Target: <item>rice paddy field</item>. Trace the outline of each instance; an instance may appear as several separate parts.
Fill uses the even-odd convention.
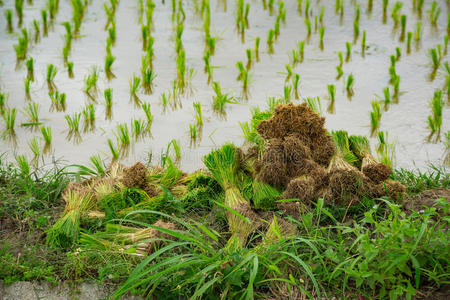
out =
[[[116,287],[112,299],[131,293],[154,299],[412,299],[444,299],[450,296],[449,242],[450,154],[450,66],[448,60],[448,39],[450,32],[450,2],[446,0],[363,0],[102,0],[0,0],[0,171],[0,266],[0,279],[7,283],[23,280],[44,280],[52,283],[91,280]]]

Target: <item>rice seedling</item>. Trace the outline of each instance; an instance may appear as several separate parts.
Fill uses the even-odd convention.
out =
[[[107,140],[108,146],[109,147],[112,157],[112,161],[116,161],[120,156],[120,149],[116,146],[114,144],[111,139],[109,139]]]
[[[21,27],[23,22],[23,0],[15,0],[15,9],[18,19],[18,27]]]
[[[422,13],[423,9],[424,0],[417,0],[416,10],[419,16],[420,19],[422,17]]]
[[[346,59],[345,59],[347,63],[350,59],[351,57],[351,44],[350,42],[346,42],[345,44],[346,48]]]
[[[322,109],[321,102],[319,97],[307,97],[303,99],[304,101],[316,114],[321,115],[322,113]]]
[[[353,24],[353,31],[354,39],[353,41],[355,44],[358,39],[360,33],[359,24],[358,22],[354,21]]]
[[[11,9],[7,9],[4,14],[7,22],[7,29],[9,33],[12,33],[13,31],[13,13]]]
[[[328,93],[330,101],[330,102],[327,108],[327,112],[331,114],[334,114],[335,110],[335,99],[336,87],[334,84],[330,84],[326,87],[328,88]]]
[[[47,8],[49,12],[49,16],[52,21],[55,19],[56,14],[58,10],[59,2],[58,0],[48,0],[47,4]]]
[[[394,6],[392,9],[391,16],[393,20],[394,24],[394,27],[397,27],[400,19],[400,12],[403,6],[403,3],[399,1],[395,2]]]
[[[28,122],[21,125],[31,126],[36,125],[40,125],[39,112],[39,104],[34,102],[29,102],[27,106],[25,108],[23,112],[28,119]]]
[[[290,59],[291,61],[292,66],[295,67],[300,61],[300,55],[294,48],[291,53]]]
[[[133,74],[133,77],[129,80],[130,92],[131,96],[137,98],[137,93],[139,90],[141,82],[141,78]]]
[[[54,87],[54,79],[57,73],[57,68],[55,65],[51,64],[50,63],[47,67],[46,80],[49,87]]]
[[[111,41],[110,37],[107,37],[106,43],[106,47],[105,47],[107,55],[111,55],[112,54],[111,49],[112,45],[112,41]]]
[[[16,54],[16,58],[18,62],[19,62],[25,59],[27,54],[28,46],[28,41],[26,37],[19,37],[18,39],[18,43],[14,45],[13,46],[14,49]]]
[[[150,128],[153,122],[154,117],[153,116],[151,112],[150,105],[151,104],[147,103],[144,102],[141,106],[146,116],[147,126],[147,130],[150,130]]]
[[[389,106],[391,103],[391,98],[390,91],[389,87],[387,87],[383,89],[384,100],[383,98],[383,100],[385,111],[387,111]]]
[[[32,164],[34,164],[36,168],[37,167],[37,163],[41,154],[38,138],[37,137],[33,137],[28,143],[28,145],[30,149],[33,154]]]
[[[336,86],[334,84],[330,84],[327,86],[328,92],[328,94],[331,101],[335,101]]]
[[[75,113],[71,116],[69,115],[65,115],[65,119],[67,123],[69,130],[69,134],[76,133],[80,132],[79,131],[79,127],[81,118],[81,113]]]
[[[413,33],[409,31],[407,34],[407,53],[409,54],[411,51],[411,43],[413,35]]]
[[[305,18],[309,18],[310,5],[310,1],[309,0],[305,0],[305,5],[304,14]]]
[[[400,47],[396,47],[395,50],[396,54],[395,57],[396,61],[399,61],[401,57],[401,51]]]
[[[292,92],[292,87],[288,85],[285,85],[283,89],[283,99],[288,102],[290,101]]]
[[[274,37],[275,33],[273,29],[269,29],[267,37],[267,39],[268,53],[270,54],[274,53],[274,46],[273,48]]]
[[[298,91],[300,76],[298,73],[295,73],[292,79],[292,88],[294,93],[294,97],[295,99],[299,99],[299,95]]]
[[[116,30],[115,23],[113,23],[112,26],[109,27],[108,32],[108,37],[110,40],[113,46],[115,44],[116,38]]]
[[[91,91],[94,91],[94,93],[97,89],[97,84],[99,76],[99,72],[97,67],[95,66],[93,67],[92,68],[91,73],[86,76],[85,75],[84,82],[85,84],[84,91],[88,96],[93,97],[91,94]]]
[[[34,19],[33,22],[33,26],[35,34],[34,39],[36,44],[38,42],[40,34],[40,24],[38,20]]]
[[[420,41],[422,32],[422,24],[419,20],[416,24],[416,27],[414,33],[414,39],[416,42]]]
[[[276,41],[277,39],[280,34],[280,16],[277,16],[276,21],[274,25],[274,35]]]
[[[322,51],[324,47],[323,37],[324,38],[325,29],[324,27],[320,27],[319,29],[320,43],[319,45],[321,49]]]
[[[438,6],[436,1],[433,1],[432,4],[430,12],[430,21],[433,26],[437,26],[437,21],[439,17],[441,10],[442,9]]]
[[[105,62],[104,69],[106,74],[108,78],[109,79],[113,77],[115,77],[114,76],[111,70],[112,65],[114,62],[116,58],[116,57],[108,53],[105,58]]]
[[[149,128],[145,122],[146,121],[144,121],[140,119],[132,119],[131,122],[130,127],[131,125],[131,133],[135,140],[139,140],[139,138],[144,137],[147,132],[148,132]]]
[[[353,96],[354,92],[353,88],[354,82],[354,78],[352,74],[349,74],[346,81],[346,89],[348,97],[351,98]]]
[[[255,54],[255,58],[256,62],[259,62],[259,49],[260,41],[260,37],[256,37],[255,42],[255,46],[254,50]]]
[[[429,55],[431,59],[432,65],[432,73],[435,73],[439,67],[440,65],[440,56],[436,48],[432,48],[430,49],[429,50]]]
[[[400,76],[396,76],[395,80],[394,81],[394,89],[393,98],[396,103],[398,103],[400,92],[399,88],[400,80]]]
[[[31,79],[28,77],[27,76],[24,80],[24,85],[26,98],[29,99],[31,98],[30,93],[30,91]]]
[[[168,157],[169,157],[169,153],[172,146],[173,151],[175,155],[175,160],[178,161],[181,159],[181,148],[179,143],[176,139],[172,139],[168,144],[166,150],[166,152],[165,156]],[[163,161],[163,167],[165,164],[166,160]]]
[[[443,100],[442,94],[442,90],[436,90],[433,95],[433,97],[431,101],[430,102],[431,111],[431,115],[428,116],[428,124],[430,131],[431,129],[430,137],[430,139],[432,135],[436,134],[436,140],[438,140],[440,136],[441,129],[442,123],[442,113],[445,103]]]
[[[17,112],[15,108],[10,109],[3,109],[2,114],[1,114],[4,121],[5,126],[5,130],[2,136],[6,135],[4,134],[14,135],[15,130],[16,112]]]
[[[223,94],[221,90],[220,84],[217,82],[213,82],[212,85],[215,94],[213,97],[213,108],[216,112],[220,113],[224,113],[225,109],[225,105],[228,103],[234,104],[238,103],[235,101],[233,97],[227,94]]]
[[[191,142],[195,142],[197,140],[198,136],[198,130],[196,124],[189,124],[189,130]]]
[[[48,14],[46,10],[41,10],[41,14],[43,27],[43,35],[46,36],[47,36],[48,32]]]
[[[371,136],[372,136],[376,133],[380,126],[381,115],[382,115],[379,101],[373,100],[371,104],[372,106],[372,112],[370,112],[371,132]]]
[[[59,91],[51,91],[53,92],[49,92],[49,96],[52,102],[51,109],[55,109],[58,111],[65,111],[66,107],[66,94],[64,93],[59,93]]]
[[[82,114],[84,121],[84,130],[85,132],[91,130],[93,130],[95,127],[95,108],[93,104],[88,104],[90,105],[86,105],[84,109],[82,110]]]
[[[113,7],[108,7],[106,3],[104,3],[104,10],[107,17],[107,22],[105,26],[105,30],[112,22],[115,22],[115,11]]]
[[[67,62],[67,69],[69,78],[73,78],[74,76],[73,70],[74,62]]]
[[[372,12],[373,6],[373,0],[368,0],[367,9],[368,13],[370,14]]]
[[[311,35],[312,30],[311,25],[311,20],[310,22],[309,18],[305,18],[304,22],[307,30],[307,37],[308,39]]]
[[[127,124],[125,123],[121,124],[118,124],[116,133],[115,133],[117,138],[120,143],[120,147],[122,151],[123,150],[127,149],[131,142],[131,141]]]
[[[199,128],[200,128],[203,126],[203,122],[202,107],[200,102],[193,102],[193,106],[195,113],[196,126]]]
[[[401,30],[400,39],[399,37],[400,42],[403,42],[405,38],[406,28],[407,16],[405,15],[401,15],[400,24],[401,22]]]
[[[392,143],[388,143],[388,132],[381,131],[377,133],[378,144],[376,150],[377,156],[379,161],[387,166],[392,169],[393,165],[395,150],[395,145]]]
[[[249,47],[247,50],[246,48],[246,52],[247,60],[246,69],[249,70],[251,68],[252,64],[252,51]]]
[[[341,66],[340,65],[336,66],[337,74],[337,75],[336,79],[340,79],[338,78],[342,77],[343,73],[343,70]]]
[[[366,48],[366,32],[364,29],[363,32],[361,43],[361,52],[363,57],[364,57]]]
[[[298,44],[298,52],[300,56],[300,63],[302,63],[304,59],[304,51],[305,41],[300,41]]]
[[[42,136],[44,140],[45,144],[46,145],[50,146],[52,139],[51,127],[47,126],[42,126],[40,129]]]

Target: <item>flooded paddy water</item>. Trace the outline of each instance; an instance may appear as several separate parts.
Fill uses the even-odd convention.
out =
[[[70,1],[61,0],[54,21],[49,26],[47,36],[43,36],[41,10],[46,9],[48,1],[33,0],[31,5],[24,1],[22,29],[27,27],[31,41],[26,56],[34,59],[34,80],[30,84],[29,96],[25,93],[24,82],[28,72],[24,61],[17,62],[14,46],[22,34],[17,25],[17,14],[13,16],[13,33],[8,33],[5,13],[9,8],[14,12],[14,1],[4,1],[0,23],[0,91],[6,95],[5,109],[17,108],[14,134],[5,133],[0,143],[0,152],[7,152],[9,159],[14,159],[13,153],[24,154],[30,159],[34,156],[30,146],[35,142],[43,153],[44,142],[40,127],[51,127],[52,141],[44,156],[48,162],[52,157],[73,164],[87,164],[91,156],[98,154],[108,161],[112,156],[107,140],[117,148],[118,124],[126,124],[131,135],[131,120],[147,120],[141,103],[149,103],[152,116],[151,134],[131,139],[129,150],[119,158],[126,163],[147,159],[151,152],[155,163],[173,138],[181,147],[181,169],[191,171],[202,166],[202,157],[212,149],[228,141],[241,145],[246,143],[239,123],[250,120],[252,107],[266,108],[269,97],[284,98],[284,86],[292,86],[292,79],[287,80],[286,65],[291,65],[292,71],[300,75],[298,90],[299,99],[295,99],[293,91],[289,92],[292,102],[301,103],[305,97],[319,97],[328,130],[345,129],[351,134],[371,135],[370,115],[373,100],[380,100],[382,109],[379,131],[388,131],[389,142],[395,143],[395,167],[424,169],[431,163],[440,164],[445,151],[444,134],[450,129],[446,79],[449,74],[444,65],[448,58],[444,43],[447,33],[448,1],[425,1],[421,18],[413,6],[413,1],[403,1],[398,14],[406,16],[405,32],[415,33],[419,21],[421,35],[417,42],[413,36],[409,53],[406,36],[401,42],[401,24],[395,26],[392,12],[396,4],[390,0],[384,23],[382,1],[374,1],[370,12],[366,1],[343,1],[343,15],[335,9],[335,1],[311,1],[308,11],[311,28],[310,37],[305,24],[306,1],[302,1],[302,12],[298,11],[298,1],[284,1],[285,21],[280,22],[280,33],[273,45],[273,53],[269,53],[267,38],[277,19],[280,1],[245,1],[249,4],[248,25],[243,38],[236,28],[238,1],[210,0],[210,33],[217,43],[211,56],[212,80],[209,84],[204,64],[205,44],[203,1],[182,1],[184,31],[181,36],[189,82],[184,92],[178,91],[176,99],[169,99],[173,92],[173,82],[177,78],[176,45],[177,20],[173,16],[173,2],[179,8],[180,1],[155,1],[151,34],[154,40],[152,71],[156,74],[150,94],[140,87],[135,98],[130,95],[130,80],[135,75],[140,77],[143,55],[142,26],[145,22],[145,11],[140,19],[140,0],[120,1],[115,13],[116,40],[110,51],[115,58],[111,70],[115,77],[108,79],[104,69],[108,34],[104,5],[110,6],[108,1],[88,1],[79,34],[74,34],[68,60],[73,63],[73,77],[69,76],[63,54],[66,30],[62,22],[72,22],[73,8]],[[437,89],[442,89],[444,105],[442,115],[441,140],[429,140],[428,116],[432,114],[430,102]],[[242,82],[237,80],[238,74],[237,61],[247,64],[246,49],[254,49],[258,36],[260,40],[259,61],[253,60],[249,73],[248,97],[243,97]],[[384,108],[384,89],[389,86],[391,98],[395,88],[390,82],[391,55],[396,55],[397,46],[402,54],[395,63],[395,72],[400,78],[398,98]],[[66,95],[65,109],[56,109],[50,98],[46,75],[48,64],[55,65],[54,89]],[[95,108],[95,119],[84,125],[84,115],[80,115],[79,135],[70,134],[66,117],[82,112],[87,106]],[[219,83],[222,93],[235,97],[236,103],[227,103],[221,115],[214,111],[212,81]],[[190,127],[196,126],[193,102],[200,102],[204,121],[196,141],[191,140]],[[38,103],[40,126],[20,126],[31,119],[24,112],[30,103]],[[96,91],[85,92],[85,80],[95,66],[100,71]],[[338,51],[346,55],[346,42],[351,42],[351,56],[342,65],[343,75],[337,79]],[[434,78],[430,78],[433,68],[429,50],[441,46],[439,63]],[[298,51],[300,41],[305,41],[303,62],[292,64],[292,50]],[[109,114],[105,104],[104,90],[112,89],[112,106]],[[328,87],[332,83],[336,88],[334,106],[331,110]],[[354,23],[359,4],[359,37],[354,38]],[[41,31],[36,43],[32,20],[39,20]],[[348,95],[346,84],[351,73],[354,79],[352,97]],[[430,16],[438,7],[440,11],[433,26]],[[366,31],[366,45],[364,54],[360,45]],[[324,28],[323,50],[320,41],[320,27]],[[323,21],[315,25],[315,18],[319,16],[323,10]],[[163,105],[162,95],[168,96],[168,106]],[[375,135],[371,139],[373,147],[377,142]],[[7,129],[2,119],[0,130]],[[272,13],[267,5],[274,2]]]

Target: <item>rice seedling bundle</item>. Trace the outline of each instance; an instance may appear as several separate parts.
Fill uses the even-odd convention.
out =
[[[376,160],[372,155],[370,150],[370,146],[369,142],[367,138],[362,136],[349,136],[350,144],[352,151],[361,161],[361,171],[376,184],[387,180],[392,172],[392,169],[386,165],[378,162]]]
[[[202,159],[205,165],[213,175],[225,192],[224,204],[230,209],[226,212],[229,229],[232,235],[227,243],[226,248],[232,252],[239,249],[245,245],[247,238],[254,228],[251,222],[246,218],[251,210],[248,202],[242,195],[237,185],[238,181],[238,177],[239,159],[237,149],[233,144],[226,144],[220,148],[212,151]]]
[[[77,191],[69,190],[63,194],[63,199],[66,204],[63,215],[47,232],[47,244],[56,247],[67,248],[75,244],[78,240],[79,236],[81,219],[95,204],[95,198],[89,193],[85,191]]]

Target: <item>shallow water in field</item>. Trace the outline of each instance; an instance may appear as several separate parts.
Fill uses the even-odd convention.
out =
[[[371,101],[383,96],[383,88],[389,86],[389,58],[399,46],[402,54],[396,65],[397,73],[401,77],[399,101],[382,114],[380,130],[389,131],[389,141],[395,143],[395,167],[425,169],[429,163],[440,164],[445,148],[442,142],[431,143],[426,141],[430,131],[427,127],[427,118],[431,111],[429,103],[436,89],[445,87],[445,69],[441,66],[434,80],[430,82],[431,62],[427,50],[443,43],[446,32],[448,7],[445,0],[437,1],[441,11],[436,27],[431,27],[427,12],[431,3],[425,3],[421,40],[417,45],[413,42],[411,52],[406,54],[406,42],[399,42],[400,29],[394,29],[391,13],[393,2],[389,8],[386,23],[383,25],[381,1],[374,1],[373,12],[367,13],[367,1],[345,1],[345,12],[342,20],[335,12],[334,1],[311,1],[313,32],[308,40],[303,16],[298,14],[296,1],[285,1],[287,10],[286,23],[280,25],[280,34],[274,46],[274,54],[267,54],[266,38],[268,30],[274,27],[276,16],[263,8],[262,1],[250,1],[249,28],[245,33],[245,44],[235,28],[236,2],[228,0],[211,0],[211,34],[219,38],[211,63],[214,67],[213,80],[219,82],[223,92],[237,97],[241,97],[241,84],[237,79],[236,61],[247,62],[245,50],[254,47],[255,37],[261,37],[260,60],[251,68],[251,80],[248,100],[226,106],[226,118],[218,117],[212,108],[213,91],[203,70],[204,35],[202,17],[195,11],[194,1],[184,1],[183,6],[186,16],[182,38],[188,67],[194,70],[190,92],[181,96],[182,107],[164,109],[161,103],[161,94],[169,92],[176,77],[175,50],[175,26],[172,20],[171,1],[156,1],[153,36],[155,53],[153,69],[157,74],[151,96],[139,91],[138,96],[141,101],[150,103],[153,116],[152,136],[133,142],[128,155],[121,160],[127,163],[147,159],[149,153],[153,153],[154,163],[172,138],[178,140],[182,148],[181,168],[187,171],[192,171],[202,166],[201,158],[213,148],[227,141],[245,144],[239,123],[249,120],[251,106],[265,108],[269,97],[282,97],[285,83],[285,65],[290,63],[290,54],[300,41],[306,40],[304,61],[293,69],[301,76],[299,88],[300,98],[320,96],[328,130],[345,129],[351,134],[370,135]],[[15,153],[32,156],[28,143],[36,135],[42,148],[41,131],[19,126],[28,120],[22,111],[30,100],[39,104],[41,122],[52,129],[53,140],[47,160],[51,157],[75,164],[87,164],[91,155],[111,156],[107,142],[108,138],[116,141],[114,133],[119,123],[127,123],[129,128],[131,119],[145,119],[145,114],[130,98],[129,80],[134,74],[139,75],[142,55],[141,26],[139,22],[138,1],[120,1],[116,14],[117,40],[111,51],[116,58],[112,68],[115,78],[109,81],[101,71],[96,101],[92,101],[83,91],[85,78],[94,65],[103,70],[107,32],[105,28],[106,18],[103,8],[103,1],[90,1],[81,29],[80,36],[73,41],[69,61],[74,61],[74,78],[69,78],[62,57],[65,29],[61,22],[70,21],[72,14],[70,1],[61,0],[59,11],[53,26],[46,37],[41,36],[38,43],[33,43],[27,55],[35,59],[34,81],[31,85],[31,100],[25,98],[24,82],[27,72],[23,63],[17,65],[13,46],[20,34],[14,14],[14,34],[7,33],[4,11],[13,7],[15,1],[4,1],[0,21],[0,90],[9,94],[7,106],[18,109],[16,124],[16,142],[6,139],[0,141],[0,152]],[[95,131],[81,132],[81,141],[67,140],[68,129],[64,115],[79,112],[87,105],[93,103],[96,111]],[[46,67],[51,63],[58,67],[55,84],[59,91],[67,94],[67,106],[64,112],[52,111],[45,75]],[[345,53],[345,41],[353,41],[354,2],[361,2],[360,36],[352,48],[351,60],[343,65],[344,75],[337,80],[338,51]],[[194,123],[193,101],[202,102],[204,124],[199,141],[193,147],[189,135],[189,125]],[[23,27],[30,28],[33,37],[32,20],[40,18],[40,10],[45,7],[44,1],[33,1],[33,5],[25,5]],[[319,33],[314,31],[314,18],[322,4],[325,8],[324,24],[325,28],[324,49],[319,49]],[[407,31],[414,31],[419,18],[412,10],[411,1],[404,1],[401,13],[407,15]],[[112,120],[106,120],[103,92],[105,88],[113,88]],[[328,113],[328,84],[336,84],[335,113]],[[354,96],[348,100],[344,82],[350,73],[354,76]],[[443,113],[442,133],[449,130],[449,106],[445,105]],[[367,49],[363,58],[360,45],[363,30],[367,31]],[[449,57],[443,53],[442,65]],[[4,123],[0,121],[0,130],[4,130]],[[299,103],[303,100],[291,100]]]

